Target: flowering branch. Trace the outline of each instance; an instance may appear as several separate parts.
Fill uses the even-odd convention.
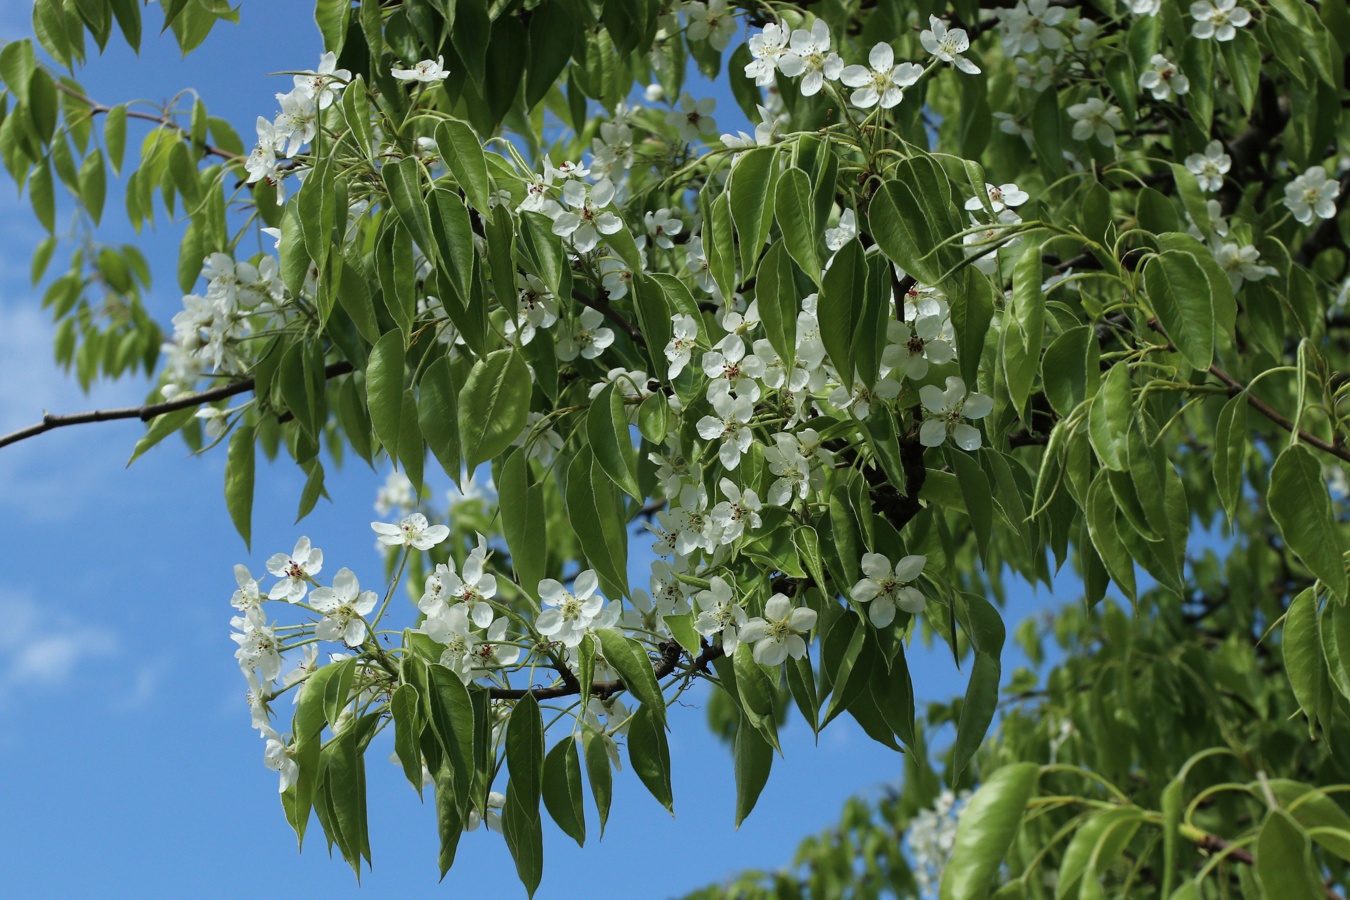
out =
[[[489,688],[489,697],[494,700],[519,700],[531,695],[537,701],[578,695],[582,693],[580,684],[573,677],[564,684],[552,687],[520,689]],[[673,673],[682,655],[682,649],[678,643],[671,641],[660,644],[661,656],[652,667],[658,680]],[[629,689],[621,679],[593,682],[590,687],[589,695],[605,700],[620,692]],[[714,660],[724,655],[723,648],[719,645],[707,645],[689,668],[690,672],[702,671]]]
[[[226,398],[254,390],[255,380],[250,378],[208,390],[179,397],[160,403],[141,406],[99,410],[63,415],[44,414],[43,421],[0,437],[0,448],[57,428],[89,423],[125,419],[139,419],[147,422],[160,415]],[[353,371],[354,367],[349,361],[339,361],[329,364],[325,369],[325,378],[330,379]]]

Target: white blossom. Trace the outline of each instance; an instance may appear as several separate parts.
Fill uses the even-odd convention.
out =
[[[608,347],[613,343],[615,336],[611,329],[603,326],[604,319],[603,314],[592,308],[588,307],[583,309],[575,324],[565,323],[560,327],[556,347],[556,353],[559,359],[565,361],[575,360],[578,355],[586,359],[595,359]]]
[[[953,64],[961,71],[968,74],[979,74],[981,70],[977,65],[960,55],[968,50],[970,44],[967,33],[964,29],[949,30],[944,23],[935,16],[929,16],[930,28],[921,32],[920,40],[925,50],[938,59]]]
[[[989,207],[995,213],[1001,212],[1006,208],[1019,206],[1029,200],[1029,194],[1021,189],[1014,183],[1008,183],[997,185],[986,183],[985,186]],[[963,207],[969,211],[977,211],[986,208],[980,197],[976,196],[966,200]]]
[[[717,133],[716,123],[711,114],[715,111],[716,98],[706,97],[696,100],[687,92],[683,92],[676,107],[666,114],[666,123],[679,129],[681,140],[687,143],[695,142]]]
[[[769,87],[774,83],[778,62],[786,50],[790,34],[780,23],[767,23],[761,32],[751,36],[748,42],[748,47],[753,59],[744,69],[746,77],[752,78],[758,87]]]
[[[700,41],[706,40],[712,48],[718,51],[724,51],[737,31],[737,25],[732,12],[727,9],[727,0],[692,0],[684,5],[683,9],[687,22],[686,36],[691,40]]]
[[[1217,262],[1227,273],[1233,290],[1238,290],[1245,281],[1260,280],[1268,276],[1278,275],[1278,271],[1272,267],[1260,264],[1260,254],[1256,247],[1250,244],[1240,245],[1235,242],[1222,242],[1212,248],[1212,252]]]
[[[443,69],[444,57],[439,55],[436,60],[421,60],[410,69],[391,68],[390,73],[396,80],[424,83],[434,83],[444,81],[450,74]]]
[[[940,446],[950,433],[958,447],[964,450],[975,450],[981,446],[981,435],[977,429],[960,420],[964,418],[977,419],[986,416],[993,409],[993,399],[986,395],[972,392],[968,396],[964,381],[959,376],[947,376],[945,392],[933,385],[925,385],[920,388],[920,401],[929,414],[920,429],[920,443],[927,447]]]
[[[694,623],[695,630],[704,637],[710,638],[720,634],[722,650],[729,656],[733,654],[739,641],[739,630],[748,623],[749,618],[743,608],[735,601],[732,587],[722,576],[713,576],[710,580],[710,588],[699,592],[695,597],[699,612]]]
[[[298,764],[292,757],[294,746],[287,735],[285,739],[271,728],[266,726],[259,729],[266,740],[264,759],[266,767],[279,773],[279,793],[284,791],[298,780],[299,772]]]
[[[1293,179],[1285,188],[1284,204],[1290,211],[1296,220],[1305,225],[1313,224],[1315,218],[1330,219],[1336,215],[1335,200],[1340,192],[1340,183],[1335,179],[1329,178],[1323,166],[1317,165],[1308,168],[1302,175]]]
[[[379,543],[386,546],[406,545],[414,549],[425,551],[445,540],[450,534],[449,528],[443,524],[431,525],[424,514],[414,513],[400,520],[398,525],[381,522],[372,522],[371,527],[378,535]]]
[[[251,609],[258,609],[264,601],[260,593],[258,585],[246,566],[235,564],[234,569],[234,574],[239,587],[234,593],[231,599],[231,605],[238,610],[245,612]]]
[[[727,499],[717,504],[711,511],[712,521],[720,530],[719,541],[724,544],[732,543],[742,535],[747,527],[752,530],[760,528],[761,522],[760,511],[762,507],[761,501],[754,490],[748,487],[742,489],[729,479],[723,477],[719,482],[719,488]]]
[[[869,68],[858,65],[845,67],[840,76],[841,83],[854,89],[849,101],[855,106],[864,109],[879,105],[883,109],[893,108],[903,100],[903,88],[913,85],[923,73],[922,67],[913,63],[895,64],[893,48],[888,43],[877,43],[869,53]]]
[[[669,363],[669,378],[674,381],[690,362],[692,351],[697,346],[698,334],[697,323],[692,315],[675,313],[672,317],[672,337],[663,351]]]
[[[334,577],[332,587],[317,588],[310,596],[310,604],[325,616],[315,628],[315,635],[324,641],[341,641],[350,647],[357,647],[366,639],[367,625],[363,617],[372,612],[379,599],[374,591],[360,591],[357,578],[351,570],[342,567]]]
[[[866,576],[854,585],[849,596],[854,603],[868,603],[868,617],[877,628],[891,625],[897,608],[911,614],[917,614],[923,611],[926,601],[922,594],[909,584],[919,576],[926,562],[924,555],[907,555],[892,567],[888,558],[883,555],[869,552],[864,554],[861,563],[862,572]]]
[[[599,243],[601,235],[614,234],[623,228],[623,221],[613,211],[605,209],[615,198],[615,187],[609,179],[603,179],[593,186],[577,180],[568,181],[563,187],[563,199],[569,209],[559,213],[553,223],[552,230],[555,235],[570,239],[577,253],[589,253]]]
[[[846,209],[841,213],[837,228],[826,228],[825,235],[826,246],[832,251],[837,252],[850,241],[856,238],[858,234],[855,211],[851,209]]]
[[[319,66],[316,70],[306,70],[293,75],[293,82],[296,88],[305,90],[319,109],[326,109],[336,100],[340,92],[352,78],[351,71],[344,69],[336,69],[336,53],[329,51],[322,55]]]
[[[1192,153],[1185,158],[1185,168],[1197,177],[1201,190],[1213,192],[1221,189],[1224,181],[1223,176],[1231,169],[1231,157],[1226,153],[1222,142],[1214,140],[1208,143],[1203,153]]]
[[[1190,12],[1195,21],[1192,26],[1191,34],[1198,39],[1213,39],[1221,42],[1232,41],[1236,35],[1236,29],[1251,23],[1252,17],[1248,10],[1236,4],[1236,0],[1217,0],[1213,2],[1206,0],[1199,0],[1190,5]]]
[[[1114,146],[1116,131],[1124,127],[1121,111],[1117,106],[1107,104],[1099,97],[1090,97],[1086,101],[1070,105],[1067,110],[1069,116],[1075,120],[1071,134],[1075,140],[1084,141],[1094,136],[1105,146]]]
[[[816,19],[809,31],[802,29],[795,30],[790,38],[789,50],[778,57],[779,72],[788,77],[804,76],[800,88],[802,96],[813,96],[821,90],[825,80],[838,80],[844,69],[843,61],[831,48],[831,38],[828,26],[822,19]]]
[[[698,434],[706,440],[720,439],[719,458],[725,469],[734,470],[739,464],[741,455],[747,452],[753,439],[751,432],[747,425],[754,413],[754,402],[747,396],[734,397],[728,393],[720,393],[711,397],[714,415],[704,416],[697,424]]]
[[[301,536],[291,554],[278,553],[269,558],[266,564],[268,571],[281,580],[272,587],[268,595],[271,600],[283,599],[293,603],[303,600],[308,589],[308,584],[322,569],[322,551],[312,547],[309,538]]]
[[[648,211],[644,216],[644,225],[653,242],[657,247],[668,250],[674,248],[673,237],[681,233],[683,222],[674,214],[678,211],[667,208],[663,208],[653,211]]]
[[[791,600],[785,594],[775,593],[766,603],[763,617],[756,617],[746,622],[739,630],[739,640],[753,644],[753,655],[756,662],[762,665],[775,666],[782,664],[789,656],[798,660],[805,656],[807,648],[803,637],[815,624],[818,614],[808,607],[793,607]]]
[[[1150,67],[1140,75],[1138,83],[1141,89],[1148,90],[1156,100],[1168,100],[1174,92],[1178,97],[1189,92],[1189,79],[1179,71],[1176,65],[1161,54],[1154,54],[1150,60]]]
[[[1058,51],[1063,45],[1063,35],[1055,28],[1065,19],[1066,11],[1063,7],[1050,5],[1049,0],[1029,0],[1029,2],[1018,2],[1015,7],[999,10],[1002,33],[1002,42],[1005,52],[1012,56],[1035,53],[1040,48],[1050,51]]]
[[[575,578],[572,591],[568,591],[561,583],[554,579],[544,579],[539,583],[538,592],[545,608],[537,617],[535,626],[539,633],[570,648],[577,646],[604,604],[604,597],[597,593],[599,579],[592,569],[581,571]]]

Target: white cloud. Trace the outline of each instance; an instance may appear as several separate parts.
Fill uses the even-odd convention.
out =
[[[28,692],[56,689],[66,685],[83,665],[92,659],[115,655],[118,644],[115,632],[103,627],[80,623],[65,614],[50,615],[28,596],[0,589],[0,620],[6,623],[5,641],[0,644],[0,708]]]

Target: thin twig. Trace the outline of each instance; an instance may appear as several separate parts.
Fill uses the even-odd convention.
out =
[[[175,131],[184,139],[191,139],[191,133],[167,115],[156,115],[135,110],[126,109],[126,117],[152,122]],[[58,82],[57,89],[89,107],[90,115],[107,114],[113,108],[93,100]],[[210,144],[203,144],[203,153],[229,160],[243,160],[243,156],[235,154]]]
[[[205,391],[175,398],[161,403],[142,406],[91,411],[64,415],[45,414],[41,422],[0,437],[0,448],[57,428],[87,423],[127,419],[137,419],[148,421],[163,414],[200,405],[251,391],[255,388],[255,379],[249,378]],[[354,371],[354,366],[347,360],[329,364],[325,369],[325,379],[330,379]]]
[[[537,701],[579,695],[582,689],[574,676],[564,684],[546,688],[542,687],[517,689],[489,688],[489,698],[496,700],[519,700],[531,694]],[[675,670],[683,653],[679,644],[674,642],[663,642],[660,646],[662,656],[653,665],[654,674],[658,680],[672,674]],[[594,681],[590,686],[589,696],[606,699],[628,688],[623,680]],[[690,673],[703,671],[710,662],[724,655],[721,644],[706,646],[689,668]]]

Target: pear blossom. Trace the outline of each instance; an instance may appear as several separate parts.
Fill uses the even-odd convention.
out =
[[[699,592],[694,598],[700,612],[693,623],[698,634],[710,639],[715,635],[720,635],[722,649],[727,656],[733,654],[739,642],[739,632],[750,620],[744,609],[735,601],[732,587],[722,576],[713,576],[710,580],[710,588]]]
[[[1136,16],[1156,16],[1159,12],[1161,8],[1162,0],[1125,0],[1125,5],[1132,14]]]
[[[492,622],[493,610],[488,602],[497,594],[497,582],[494,575],[484,570],[488,553],[486,538],[479,534],[477,547],[467,556],[460,572],[456,572],[453,565],[447,564],[443,573],[438,565],[437,570],[442,580],[442,593],[447,604],[466,606],[474,625],[483,629]]]
[[[326,109],[337,99],[340,92],[353,77],[349,70],[336,68],[337,56],[333,51],[323,53],[317,70],[306,70],[293,75],[293,81],[296,88],[304,90],[311,98],[319,110]]]
[[[232,617],[230,621],[231,627],[238,630],[231,633],[231,638],[238,645],[235,656],[244,672],[256,671],[264,682],[271,683],[279,676],[282,664],[279,641],[272,627],[267,625],[261,608],[254,608],[246,611],[245,615]]]
[[[938,59],[953,64],[961,71],[968,74],[979,74],[981,70],[977,65],[960,55],[968,50],[970,45],[967,33],[964,29],[949,30],[945,24],[935,16],[929,16],[930,28],[921,32],[920,41],[926,51]]]
[[[1156,100],[1168,100],[1174,92],[1179,97],[1189,92],[1189,79],[1179,71],[1176,65],[1161,54],[1154,54],[1150,59],[1150,67],[1140,75],[1138,83],[1141,89],[1148,90]]]
[[[284,150],[284,155],[288,158],[293,157],[303,145],[313,140],[317,132],[318,118],[318,111],[313,99],[308,93],[302,90],[294,90],[286,94],[276,94],[281,110],[275,121],[278,152]]]
[[[1187,156],[1184,162],[1186,169],[1196,176],[1201,190],[1212,192],[1220,190],[1223,185],[1223,176],[1231,169],[1231,157],[1227,154],[1222,141],[1214,140],[1208,143],[1203,153],[1193,153]]]
[[[1217,0],[1213,2],[1206,0],[1199,0],[1190,5],[1190,14],[1195,19],[1191,31],[1192,36],[1202,40],[1213,39],[1221,42],[1232,41],[1236,35],[1236,28],[1242,27],[1250,23],[1252,19],[1251,13],[1243,7],[1237,5],[1236,0]]]
[[[762,507],[761,501],[754,490],[748,487],[743,490],[728,478],[722,478],[719,482],[719,488],[727,499],[714,506],[711,513],[713,523],[720,529],[719,541],[724,544],[732,543],[742,535],[747,527],[752,530],[757,529],[761,526],[760,511]]]
[[[683,92],[678,102],[677,107],[666,114],[666,124],[679,128],[681,141],[692,143],[717,133],[716,121],[710,116],[715,110],[716,98],[706,97],[696,100],[687,92]]]
[[[698,41],[706,40],[712,48],[718,51],[724,51],[737,31],[737,25],[732,12],[727,9],[727,0],[692,0],[684,5],[683,9],[687,22],[686,37],[691,40]]]
[[[1116,131],[1125,127],[1120,107],[1106,104],[1100,97],[1089,97],[1086,101],[1070,105],[1067,110],[1069,116],[1075,120],[1071,134],[1075,140],[1084,141],[1095,136],[1099,142],[1105,146],[1114,146]]]
[[[791,600],[784,594],[776,593],[765,603],[764,616],[751,619],[740,628],[739,639],[747,643],[753,643],[753,655],[756,662],[762,665],[778,666],[789,657],[799,659],[806,655],[807,647],[802,635],[808,633],[815,624],[818,614],[808,607],[793,607]]]
[[[271,728],[265,726],[259,730],[266,739],[264,758],[266,767],[279,773],[279,794],[297,782],[299,774],[299,766],[293,758],[294,746],[288,735],[285,739]]]
[[[607,257],[600,260],[597,268],[601,278],[601,285],[610,300],[619,300],[627,296],[633,279],[634,273],[624,261],[615,257]]]
[[[765,460],[771,472],[776,478],[767,495],[767,501],[770,505],[781,506],[791,503],[795,495],[805,500],[812,488],[810,463],[803,454],[799,443],[795,436],[789,433],[774,434],[775,446],[767,447],[764,452]]]
[[[387,475],[384,485],[378,490],[374,507],[379,515],[388,515],[396,510],[407,515],[417,505],[418,499],[413,484],[404,473],[392,469]]]
[[[822,19],[815,19],[810,30],[798,29],[792,33],[788,51],[778,57],[779,72],[788,77],[804,76],[799,89],[803,96],[813,96],[821,90],[825,80],[838,80],[844,69],[843,61],[831,48],[831,39],[828,25]]]
[[[509,621],[506,617],[497,617],[488,626],[484,637],[476,645],[472,659],[475,677],[494,669],[512,665],[519,660],[521,653],[520,647],[506,640]]]
[[[662,208],[657,210],[646,212],[644,216],[644,225],[653,242],[657,247],[668,250],[675,248],[672,238],[680,233],[683,227],[683,222],[675,216],[676,211],[668,208]]]
[[[672,336],[664,350],[669,366],[669,379],[674,380],[690,362],[692,351],[697,344],[698,336],[697,323],[692,315],[676,314],[672,316]]]
[[[511,445],[526,448],[527,458],[546,466],[550,465],[564,444],[563,438],[551,425],[543,413],[529,412],[525,428]]]
[[[576,323],[560,326],[556,347],[557,358],[564,361],[574,360],[579,355],[586,359],[595,359],[608,347],[613,343],[615,336],[611,329],[603,326],[604,319],[603,314],[590,307],[583,309]]]
[[[828,399],[830,404],[842,410],[849,409],[858,420],[866,420],[870,415],[872,405],[877,399],[892,400],[899,396],[902,390],[900,383],[888,375],[878,379],[872,388],[867,387],[860,378],[855,380],[851,390],[841,384],[832,391]]]
[[[320,667],[317,647],[311,643],[301,648],[301,658],[294,668],[287,672],[283,678],[283,684],[288,687],[305,680]],[[299,691],[293,693],[293,702],[298,703],[299,699]]]
[[[956,356],[954,347],[942,337],[944,321],[940,316],[924,315],[915,319],[912,326],[908,322],[890,321],[887,327],[887,345],[883,350],[882,365],[890,369],[901,368],[906,377],[915,381],[921,380],[926,376],[930,364],[941,365],[951,362]]]
[[[1227,272],[1232,290],[1237,291],[1245,281],[1253,281],[1280,274],[1274,267],[1259,264],[1260,254],[1256,247],[1250,244],[1240,245],[1235,242],[1222,242],[1211,249],[1217,263]]]
[[[417,630],[445,647],[439,658],[439,663],[454,672],[466,686],[473,679],[474,655],[478,640],[465,607],[461,605],[440,608],[424,620]]]
[[[766,370],[763,360],[752,354],[747,355],[743,338],[736,334],[729,334],[717,343],[711,351],[702,355],[702,367],[705,374],[713,380],[708,389],[708,396],[711,398],[730,391],[754,401],[759,399],[760,390],[754,379],[762,378]]]
[[[430,525],[425,515],[418,513],[414,513],[402,519],[398,525],[380,522],[371,522],[371,528],[379,535],[378,542],[386,546],[406,545],[414,549],[425,551],[445,540],[451,531],[443,524]]]
[[[544,579],[539,583],[538,592],[545,609],[537,617],[535,625],[539,633],[570,648],[579,645],[583,637],[604,605],[604,598],[596,592],[598,588],[598,577],[593,570],[587,569],[578,574],[573,583],[573,590],[569,591],[555,579]]]
[[[245,161],[244,165],[248,175],[246,183],[254,183],[264,179],[271,183],[277,183],[280,177],[277,167],[278,160],[276,154],[279,136],[283,144],[286,138],[266,117],[259,116],[257,120],[257,143]],[[278,203],[282,202],[278,196]]]
[[[945,392],[934,385],[925,385],[920,388],[920,401],[929,414],[920,429],[920,443],[926,447],[941,446],[950,434],[959,448],[966,450],[975,450],[981,446],[981,435],[977,429],[961,420],[962,418],[977,419],[986,416],[993,409],[993,399],[987,395],[973,392],[968,395],[964,381],[959,376],[947,376]]]
[[[443,67],[444,60],[443,56],[438,56],[436,60],[423,60],[418,62],[410,69],[392,68],[389,73],[397,80],[424,83],[433,83],[445,81],[449,74]]]
[[[261,730],[270,726],[271,712],[267,698],[271,694],[273,686],[269,681],[265,687],[253,669],[246,669],[244,673],[249,686],[246,696],[246,701],[250,709],[251,727]],[[307,644],[307,649],[313,646]]]
[[[1076,33],[1072,36],[1071,41],[1075,49],[1082,53],[1087,53],[1092,44],[1101,32],[1101,25],[1094,20],[1086,17],[1080,17],[1075,23],[1075,29]]]
[[[748,42],[748,47],[753,59],[744,69],[746,77],[752,78],[758,87],[768,87],[774,84],[775,76],[780,58],[786,52],[790,35],[785,27],[777,23],[767,23],[761,32],[751,36]]]
[[[245,612],[251,609],[258,609],[264,601],[259,591],[259,586],[245,566],[237,564],[234,567],[234,572],[239,588],[234,593],[231,599],[231,605],[238,610]]]
[[[303,600],[308,589],[308,584],[322,569],[322,551],[312,547],[309,538],[301,536],[291,554],[277,553],[268,559],[266,566],[271,574],[282,579],[269,590],[268,598],[273,600],[284,599],[293,604]]]
[[[711,397],[714,415],[704,416],[697,424],[698,434],[706,440],[720,439],[719,458],[725,469],[732,470],[738,467],[741,455],[747,452],[753,440],[752,434],[747,424],[754,415],[754,402],[747,396],[734,397],[728,393],[720,393]]]
[[[837,227],[825,229],[825,239],[827,248],[836,252],[843,248],[848,242],[856,238],[858,233],[855,210],[846,208],[841,214]]]
[[[851,103],[858,108],[867,109],[878,105],[884,109],[893,108],[903,100],[903,88],[916,83],[923,72],[922,66],[912,63],[895,64],[893,49],[888,43],[877,43],[869,53],[869,68],[858,65],[845,67],[840,76],[841,83],[855,89],[850,98]]]
[[[923,612],[926,600],[917,589],[909,585],[922,572],[927,558],[922,555],[906,555],[892,567],[888,558],[883,555],[869,552],[864,554],[860,566],[865,577],[854,585],[849,595],[853,603],[868,603],[868,618],[878,628],[889,626],[894,619],[897,608],[911,614]]]
[[[315,636],[328,641],[341,641],[350,647],[359,646],[366,639],[367,625],[363,617],[372,612],[379,600],[374,591],[360,591],[357,578],[351,570],[342,567],[334,577],[332,587],[317,588],[310,596],[310,604],[325,616],[315,628]]]
[[[613,183],[608,179],[604,179],[589,187],[582,181],[568,181],[563,187],[563,199],[569,209],[558,214],[553,223],[552,230],[555,235],[570,239],[577,253],[589,253],[599,243],[601,235],[614,234],[623,228],[623,221],[612,211],[604,209],[613,201],[616,192]]]
[[[707,259],[702,240],[701,234],[692,236],[686,248],[686,267],[693,274],[695,282],[702,291],[715,294],[717,290]]]
[[[1063,22],[1067,12],[1063,7],[1050,5],[1049,0],[1029,0],[1029,2],[1018,2],[1013,8],[999,10],[1003,49],[1011,56],[1034,53],[1041,48],[1050,51],[1058,51],[1063,45],[1063,36],[1055,27]]]
[[[1285,188],[1284,204],[1290,211],[1296,220],[1305,225],[1312,224],[1315,218],[1330,219],[1336,215],[1335,200],[1341,191],[1339,181],[1328,177],[1323,165],[1316,165],[1309,168],[1301,175],[1293,179]]]
[[[671,518],[666,521],[674,528],[674,549],[677,556],[684,557],[700,549],[712,551],[716,545],[715,526],[711,518],[707,488],[701,483],[696,486],[692,484],[686,484],[681,487],[678,507],[672,510]]]
[[[988,208],[995,213],[999,213],[1008,208],[1022,205],[1029,200],[1029,193],[1020,189],[1015,183],[1008,183],[997,185],[986,183],[985,190],[988,201]],[[984,202],[977,196],[965,200],[964,209],[971,211],[978,211],[985,208]]]

